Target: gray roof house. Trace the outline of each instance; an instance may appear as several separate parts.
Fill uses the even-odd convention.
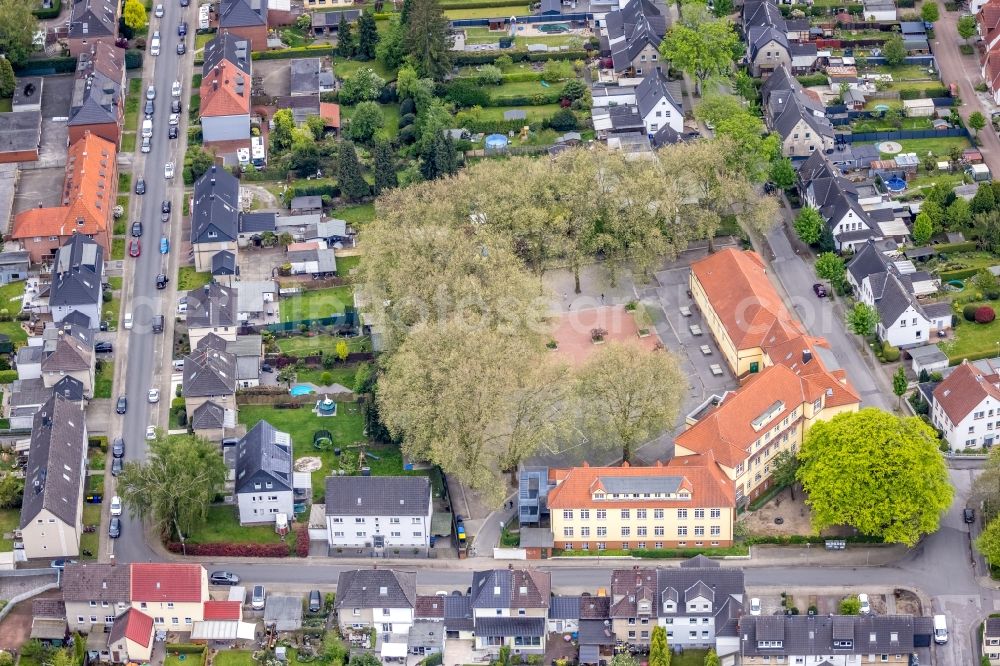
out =
[[[102,303],[102,283],[104,267],[103,248],[93,240],[81,234],[74,234],[57,252],[52,271],[52,282],[49,288],[49,306],[55,323],[61,322],[70,312],[76,311],[88,318],[87,328],[96,328],[100,320]]]
[[[236,446],[236,465],[235,488],[241,524],[273,522],[278,513],[290,518],[293,513],[292,442],[288,433],[277,430],[267,421],[261,420],[240,439]]]
[[[96,41],[113,39],[115,34],[117,20],[116,3],[111,0],[73,0],[68,21],[68,29],[66,38],[69,44],[71,55],[76,56],[84,50],[88,50]]]
[[[225,351],[235,356],[236,360],[237,384],[238,388],[250,388],[259,385],[260,366],[263,356],[263,344],[261,335],[256,334],[252,335],[241,335],[234,341],[227,341],[225,345]]]
[[[34,417],[31,441],[25,473],[25,489],[22,503],[20,524],[25,555],[29,559],[44,557],[77,557],[79,553],[79,541],[82,530],[82,497],[85,480],[87,433],[83,404],[69,401],[58,395],[53,395]]]
[[[10,251],[0,253],[0,285],[5,285],[11,282],[26,279],[30,264],[30,257],[28,251]]]
[[[118,138],[118,124],[123,113],[124,59],[124,52],[113,45],[101,42],[95,44],[88,50],[79,55],[69,115],[68,127],[91,128],[99,135],[116,143]]]
[[[744,583],[743,569],[721,567],[717,561],[701,556],[697,556],[683,562],[677,568],[658,568],[656,576],[656,615],[661,618],[669,618],[675,626],[699,623],[699,629],[695,636],[689,631],[679,629],[672,632],[668,623],[668,639],[675,645],[694,648],[714,648],[721,657],[735,653],[739,647],[737,622],[743,613]]]
[[[335,606],[338,612],[338,621],[342,631],[352,627],[368,627],[375,626],[380,629],[383,622],[383,609],[389,609],[393,624],[397,624],[408,627],[412,623],[417,599],[415,573],[393,569],[355,569],[341,572],[338,579]]]
[[[61,588],[63,601],[65,606],[65,617],[72,631],[76,632],[89,633],[93,627],[102,633],[110,625],[105,618],[119,616],[127,610],[131,601],[131,567],[127,565],[100,564],[95,562],[88,563],[68,563],[63,571]],[[102,611],[99,616],[95,612],[99,607]]]
[[[239,181],[224,169],[220,169],[213,165],[195,184],[194,189],[191,219],[191,242],[194,250],[196,270],[208,272],[211,268],[211,259],[215,253],[223,250],[236,251],[239,226]]]
[[[544,609],[547,616],[551,595],[551,574],[531,569],[521,569],[505,568],[473,572],[471,597],[473,609]]]
[[[404,548],[422,550],[430,547],[432,500],[429,478],[422,476],[330,476],[325,479],[325,505],[329,547],[379,553],[389,549]],[[405,521],[406,529],[398,528]]]
[[[822,615],[810,616],[744,616],[740,621],[740,652],[745,657],[772,659],[776,657],[791,664],[797,658],[819,663],[827,655],[882,655],[885,662],[888,655],[907,655],[913,653],[918,644],[925,644],[932,632],[931,618],[898,615],[826,616]]]
[[[223,32],[205,44],[204,51],[204,60],[202,70],[203,76],[208,77],[212,70],[226,62],[230,63],[242,71],[246,75],[250,76],[252,72],[250,45],[247,40],[228,32]]]
[[[219,17],[220,29],[233,28],[267,26],[267,4],[265,0],[220,0]]]
[[[264,612],[263,621],[266,627],[274,627],[276,631],[296,631],[302,628],[303,608],[301,596],[272,595],[267,596]]]
[[[661,64],[657,56],[658,48],[666,32],[668,23],[665,13],[650,0],[639,0],[629,3],[623,8],[609,12],[605,18],[607,36],[614,70],[618,73],[626,73],[645,74],[654,69],[659,69]],[[643,62],[649,62],[649,67],[643,67]]]
[[[52,388],[45,386],[41,377],[15,380],[11,385],[10,391],[9,412],[10,426],[12,430],[30,430],[33,424],[34,416],[52,396]]]
[[[226,341],[210,332],[200,340],[193,353],[185,358],[183,373],[183,392],[188,419],[193,429],[210,438],[221,437],[225,428],[235,427],[236,415],[235,393],[237,384],[236,356],[225,351]]]
[[[308,95],[315,95],[325,92],[331,92],[334,88],[333,74],[322,69],[320,57],[292,59],[290,63],[290,92],[291,96]]]
[[[312,12],[312,30],[317,34],[332,33],[338,30],[342,19],[349,23],[354,23],[361,16],[361,11],[356,9],[347,9],[349,10],[318,12]]]
[[[187,322],[192,349],[196,348],[202,337],[210,333],[214,333],[226,340],[235,340],[238,323],[238,290],[214,282],[188,292],[187,313]]]

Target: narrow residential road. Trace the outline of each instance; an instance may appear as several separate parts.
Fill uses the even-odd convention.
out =
[[[933,52],[937,60],[943,83],[947,85],[954,83],[958,85],[960,98],[963,103],[959,110],[961,116],[965,121],[972,112],[981,111],[987,120],[987,126],[979,134],[984,161],[994,175],[1000,174],[1000,139],[992,129],[989,122],[993,109],[986,106],[975,90],[975,86],[982,81],[978,56],[963,56],[958,47],[964,42],[957,32],[957,21],[961,14],[957,12],[942,11],[940,20],[935,23],[935,40],[933,44]]]

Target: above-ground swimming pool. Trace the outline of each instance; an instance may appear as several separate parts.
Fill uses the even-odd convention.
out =
[[[298,396],[307,395],[313,393],[314,389],[310,385],[302,384],[292,386],[289,392],[291,396]]]
[[[885,184],[889,191],[894,193],[903,192],[906,188],[906,183],[904,179],[894,176],[885,181]]]

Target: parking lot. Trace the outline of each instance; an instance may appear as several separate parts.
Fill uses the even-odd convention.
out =
[[[65,167],[58,166],[44,169],[28,169],[21,172],[18,185],[14,199],[14,215],[32,208],[56,206],[60,205],[65,178]]]

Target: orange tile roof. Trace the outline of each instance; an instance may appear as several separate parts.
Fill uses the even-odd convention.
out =
[[[710,450],[703,455],[676,457],[666,464],[659,461],[652,467],[632,467],[626,463],[619,467],[593,467],[586,465],[567,469],[563,480],[547,494],[547,503],[550,509],[575,508],[602,508],[612,506],[651,508],[669,508],[681,506],[735,506],[735,497],[733,485],[716,463],[715,457]],[[690,500],[655,498],[630,499],[625,501],[615,500],[594,500],[592,496],[595,489],[602,488],[604,480],[614,478],[672,478],[678,478],[679,483],[678,490],[688,490],[692,496]]]
[[[152,617],[135,609],[129,609],[128,615],[127,625],[125,629],[125,637],[129,640],[134,642],[144,647],[149,647],[153,635],[152,631],[154,622]]]
[[[333,103],[328,103],[320,102],[320,116],[327,124],[327,126],[335,128],[340,128],[341,124],[340,115],[340,109],[339,104]]]
[[[955,368],[933,391],[933,400],[941,406],[953,425],[957,425],[985,399],[991,397],[1000,402],[1000,389],[995,385],[1000,379],[996,374],[987,375],[965,359],[962,364]]]
[[[115,171],[116,149],[114,144],[88,131],[68,148],[66,174],[61,207],[28,209],[15,217],[11,238],[23,238],[41,236],[69,236],[75,232],[90,235],[102,233],[107,230],[115,204],[117,184],[113,177]]]
[[[806,380],[808,401],[814,401],[827,392],[824,407],[835,407],[860,402],[860,397],[846,379],[846,375],[842,369],[828,370],[815,350],[820,347],[829,350],[829,343],[824,339],[806,335],[802,335],[767,348],[767,354],[772,364],[786,366],[799,376]]]
[[[750,455],[753,443],[794,410],[801,410],[802,406],[817,389],[809,380],[797,376],[793,370],[783,364],[769,367],[754,377],[739,390],[726,394],[721,403],[690,428],[676,437],[676,445],[698,453],[713,452],[719,463],[734,469]],[[780,400],[782,408],[757,430],[753,428],[752,421],[763,415]]]
[[[691,265],[691,269],[701,285],[731,339],[738,349],[763,347],[767,341],[782,342],[793,336],[804,334],[801,325],[791,316],[766,275],[763,262],[757,253],[726,248]]]
[[[233,64],[223,60],[216,71],[211,72],[203,78],[200,88],[201,101],[200,106],[200,117],[211,117],[249,114],[250,106],[250,90],[251,82],[249,77]],[[237,93],[236,76],[241,76],[244,81],[241,93]]]

